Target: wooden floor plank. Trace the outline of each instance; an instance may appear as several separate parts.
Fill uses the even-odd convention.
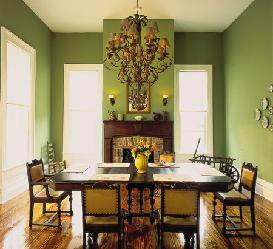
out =
[[[77,192],[73,193],[73,204],[74,216],[62,215],[62,229],[34,226],[32,230],[28,228],[29,205],[28,198],[28,192],[25,192],[16,198],[3,205],[0,205],[0,248],[7,249],[35,249],[39,248],[44,249],[48,248],[53,249],[78,249],[82,248],[82,229],[81,204],[80,193]],[[256,237],[232,237],[226,238],[221,235],[222,221],[215,222],[211,219],[212,199],[212,194],[202,194],[201,207],[201,248],[204,249],[218,248],[223,249],[255,249],[273,249],[273,203],[270,202],[259,196],[256,197]],[[128,238],[128,248],[145,249],[152,249],[156,247],[156,234],[155,227],[149,225],[149,222],[142,220],[138,220],[140,230],[136,230],[134,226],[126,228],[130,231]],[[166,233],[164,237],[166,249],[183,249],[183,234],[176,234]],[[101,249],[112,249],[117,247],[117,236],[113,234],[108,235],[104,234],[99,236],[99,244]],[[42,206],[36,203],[34,219],[37,221],[43,221],[47,218],[42,216]],[[244,216],[244,226],[250,226],[250,212],[248,208],[243,208]],[[240,214],[238,208],[231,208],[227,211],[231,214],[236,215]],[[221,207],[217,204],[217,212],[221,213]],[[68,201],[65,202],[64,208],[68,208]],[[49,210],[56,207],[48,206]]]

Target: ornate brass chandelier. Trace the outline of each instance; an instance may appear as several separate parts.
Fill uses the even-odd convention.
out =
[[[135,88],[140,92],[143,85],[148,83],[148,84],[153,85],[158,80],[159,74],[163,72],[172,65],[172,59],[167,50],[170,46],[168,39],[166,37],[160,38],[156,37],[159,32],[158,25],[154,22],[148,25],[148,21],[147,16],[138,14],[140,9],[137,1],[137,13],[124,19],[121,24],[120,33],[111,33],[106,48],[106,57],[104,61],[104,64],[107,69],[118,71],[118,80],[130,86],[137,84]],[[146,34],[142,41],[142,28],[147,26]]]

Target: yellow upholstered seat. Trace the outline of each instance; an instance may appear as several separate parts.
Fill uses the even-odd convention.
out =
[[[116,216],[98,217],[92,216],[87,216],[86,219],[86,225],[118,225],[118,217]]]
[[[63,191],[56,191],[50,188],[48,188],[49,194],[51,197],[55,198],[59,198],[60,196],[65,194],[65,192]],[[46,190],[44,187],[41,191],[35,194],[35,198],[47,198]]]
[[[232,190],[226,193],[220,193],[222,192],[217,193],[219,199],[222,199],[224,201],[247,201],[250,199],[245,195],[243,194],[238,191],[234,190]]]
[[[197,225],[197,221],[196,217],[192,216],[181,218],[166,216],[165,215],[163,223],[167,225],[171,225],[188,226],[195,226]]]

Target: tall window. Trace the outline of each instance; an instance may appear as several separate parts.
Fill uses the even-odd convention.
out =
[[[65,72],[64,107],[64,122],[63,145],[64,159],[70,164],[101,162],[102,160],[102,65],[71,65],[67,64],[64,68]]]
[[[3,27],[1,29],[1,49],[2,53],[1,62],[2,67],[1,88],[1,126],[2,124],[1,135],[3,144],[2,151],[3,170],[7,170],[18,166],[22,166],[33,157],[34,129],[34,92],[35,70],[35,50],[21,40]]]
[[[198,153],[207,154],[212,154],[213,150],[212,114],[212,81],[211,76],[212,70],[211,66],[199,66],[178,66],[176,71],[177,77],[176,87],[177,87],[177,102],[176,120],[178,124],[177,128],[176,128],[179,134],[179,140],[176,144],[176,150],[181,154],[191,156],[194,152],[198,141],[200,138],[200,143],[198,149]]]

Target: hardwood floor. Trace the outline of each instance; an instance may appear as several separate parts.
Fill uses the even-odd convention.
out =
[[[81,204],[80,193],[77,192],[73,193],[73,203],[74,217],[62,215],[62,229],[43,227],[34,227],[31,231],[28,227],[28,210],[29,212],[28,192],[24,192],[23,194],[3,205],[0,205],[0,248],[11,249],[36,248],[66,248],[70,249],[75,248],[82,248],[82,233],[81,210]],[[221,231],[222,226],[220,221],[215,223],[211,218],[212,198],[212,194],[203,194],[201,204],[201,249],[212,248],[235,248],[233,249],[246,248],[256,249],[263,248],[273,248],[273,204],[261,197],[256,197],[256,237],[232,237],[226,238],[222,236]],[[156,247],[156,234],[154,228],[149,225],[149,222],[141,220],[139,226],[140,229],[136,230],[132,227],[128,227],[129,232],[128,243],[128,248],[134,248],[143,249]],[[171,248],[178,249],[183,248],[183,235],[175,234],[166,234],[164,238],[165,240],[165,248]],[[103,235],[99,237],[99,244],[101,249],[116,248],[117,235]],[[42,207],[36,204],[34,219],[42,221],[46,218],[41,216]],[[250,225],[250,211],[244,207],[244,221],[246,225]],[[238,214],[238,210],[231,208],[230,213]],[[221,211],[218,205],[217,212]]]

